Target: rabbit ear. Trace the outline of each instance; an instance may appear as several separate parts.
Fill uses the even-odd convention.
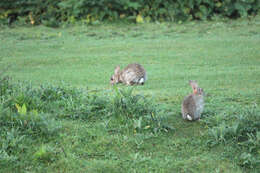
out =
[[[190,80],[189,83],[191,86],[192,87],[198,88],[198,86],[197,81]]]
[[[120,66],[116,66],[114,72],[114,74],[118,74],[120,71]]]
[[[197,93],[198,85],[196,81],[190,80],[189,83],[191,86],[193,90],[193,93],[196,94]]]

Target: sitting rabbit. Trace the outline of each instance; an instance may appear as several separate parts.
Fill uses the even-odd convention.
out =
[[[189,83],[191,86],[193,90],[193,93],[185,97],[182,104],[182,115],[183,119],[192,121],[193,120],[199,120],[204,107],[204,94],[203,89],[198,87],[198,85],[196,81],[191,81],[190,79]]]

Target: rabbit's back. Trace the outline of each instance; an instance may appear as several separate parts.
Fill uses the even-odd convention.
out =
[[[203,96],[191,94],[192,95],[187,96],[184,100],[182,104],[182,116],[184,119],[195,120],[199,119],[204,107],[204,103]]]
[[[139,83],[143,83],[147,80],[146,73],[145,69],[139,64],[129,64],[122,72],[122,77],[126,84],[127,83],[132,83],[130,84]]]
[[[189,95],[185,97],[182,104],[182,115],[183,119],[187,119],[187,115],[188,115],[193,118],[195,116],[196,106],[195,99],[194,101],[193,95]]]

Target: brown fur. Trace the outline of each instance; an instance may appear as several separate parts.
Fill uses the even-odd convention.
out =
[[[193,93],[185,97],[182,104],[182,115],[183,119],[189,120],[188,117],[188,115],[191,119],[192,120],[196,120],[200,119],[200,116],[203,110],[204,106],[204,94],[203,89],[198,87],[198,85],[196,81],[189,81],[189,83],[191,86],[193,90]]]
[[[129,85],[138,84],[144,84],[144,81],[145,83],[147,76],[146,78],[146,73],[145,69],[139,64],[135,63],[134,64],[130,64],[122,70],[121,71],[119,66],[118,66],[115,68],[114,75],[111,77],[110,82],[113,86],[113,84],[122,83]],[[140,81],[143,77],[143,82],[141,83]]]

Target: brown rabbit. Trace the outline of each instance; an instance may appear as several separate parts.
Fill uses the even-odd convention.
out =
[[[119,83],[123,83],[127,85],[139,84],[143,85],[147,79],[146,71],[145,70],[140,64],[134,63],[135,64],[130,64],[122,70],[121,71],[119,66],[118,66],[115,68],[114,73],[111,78],[109,83],[113,85]]]
[[[191,86],[193,90],[193,93],[185,97],[182,104],[182,115],[183,119],[192,121],[193,120],[199,120],[204,107],[204,94],[203,89],[198,87],[198,85],[196,81],[191,81],[190,79],[189,83]]]

